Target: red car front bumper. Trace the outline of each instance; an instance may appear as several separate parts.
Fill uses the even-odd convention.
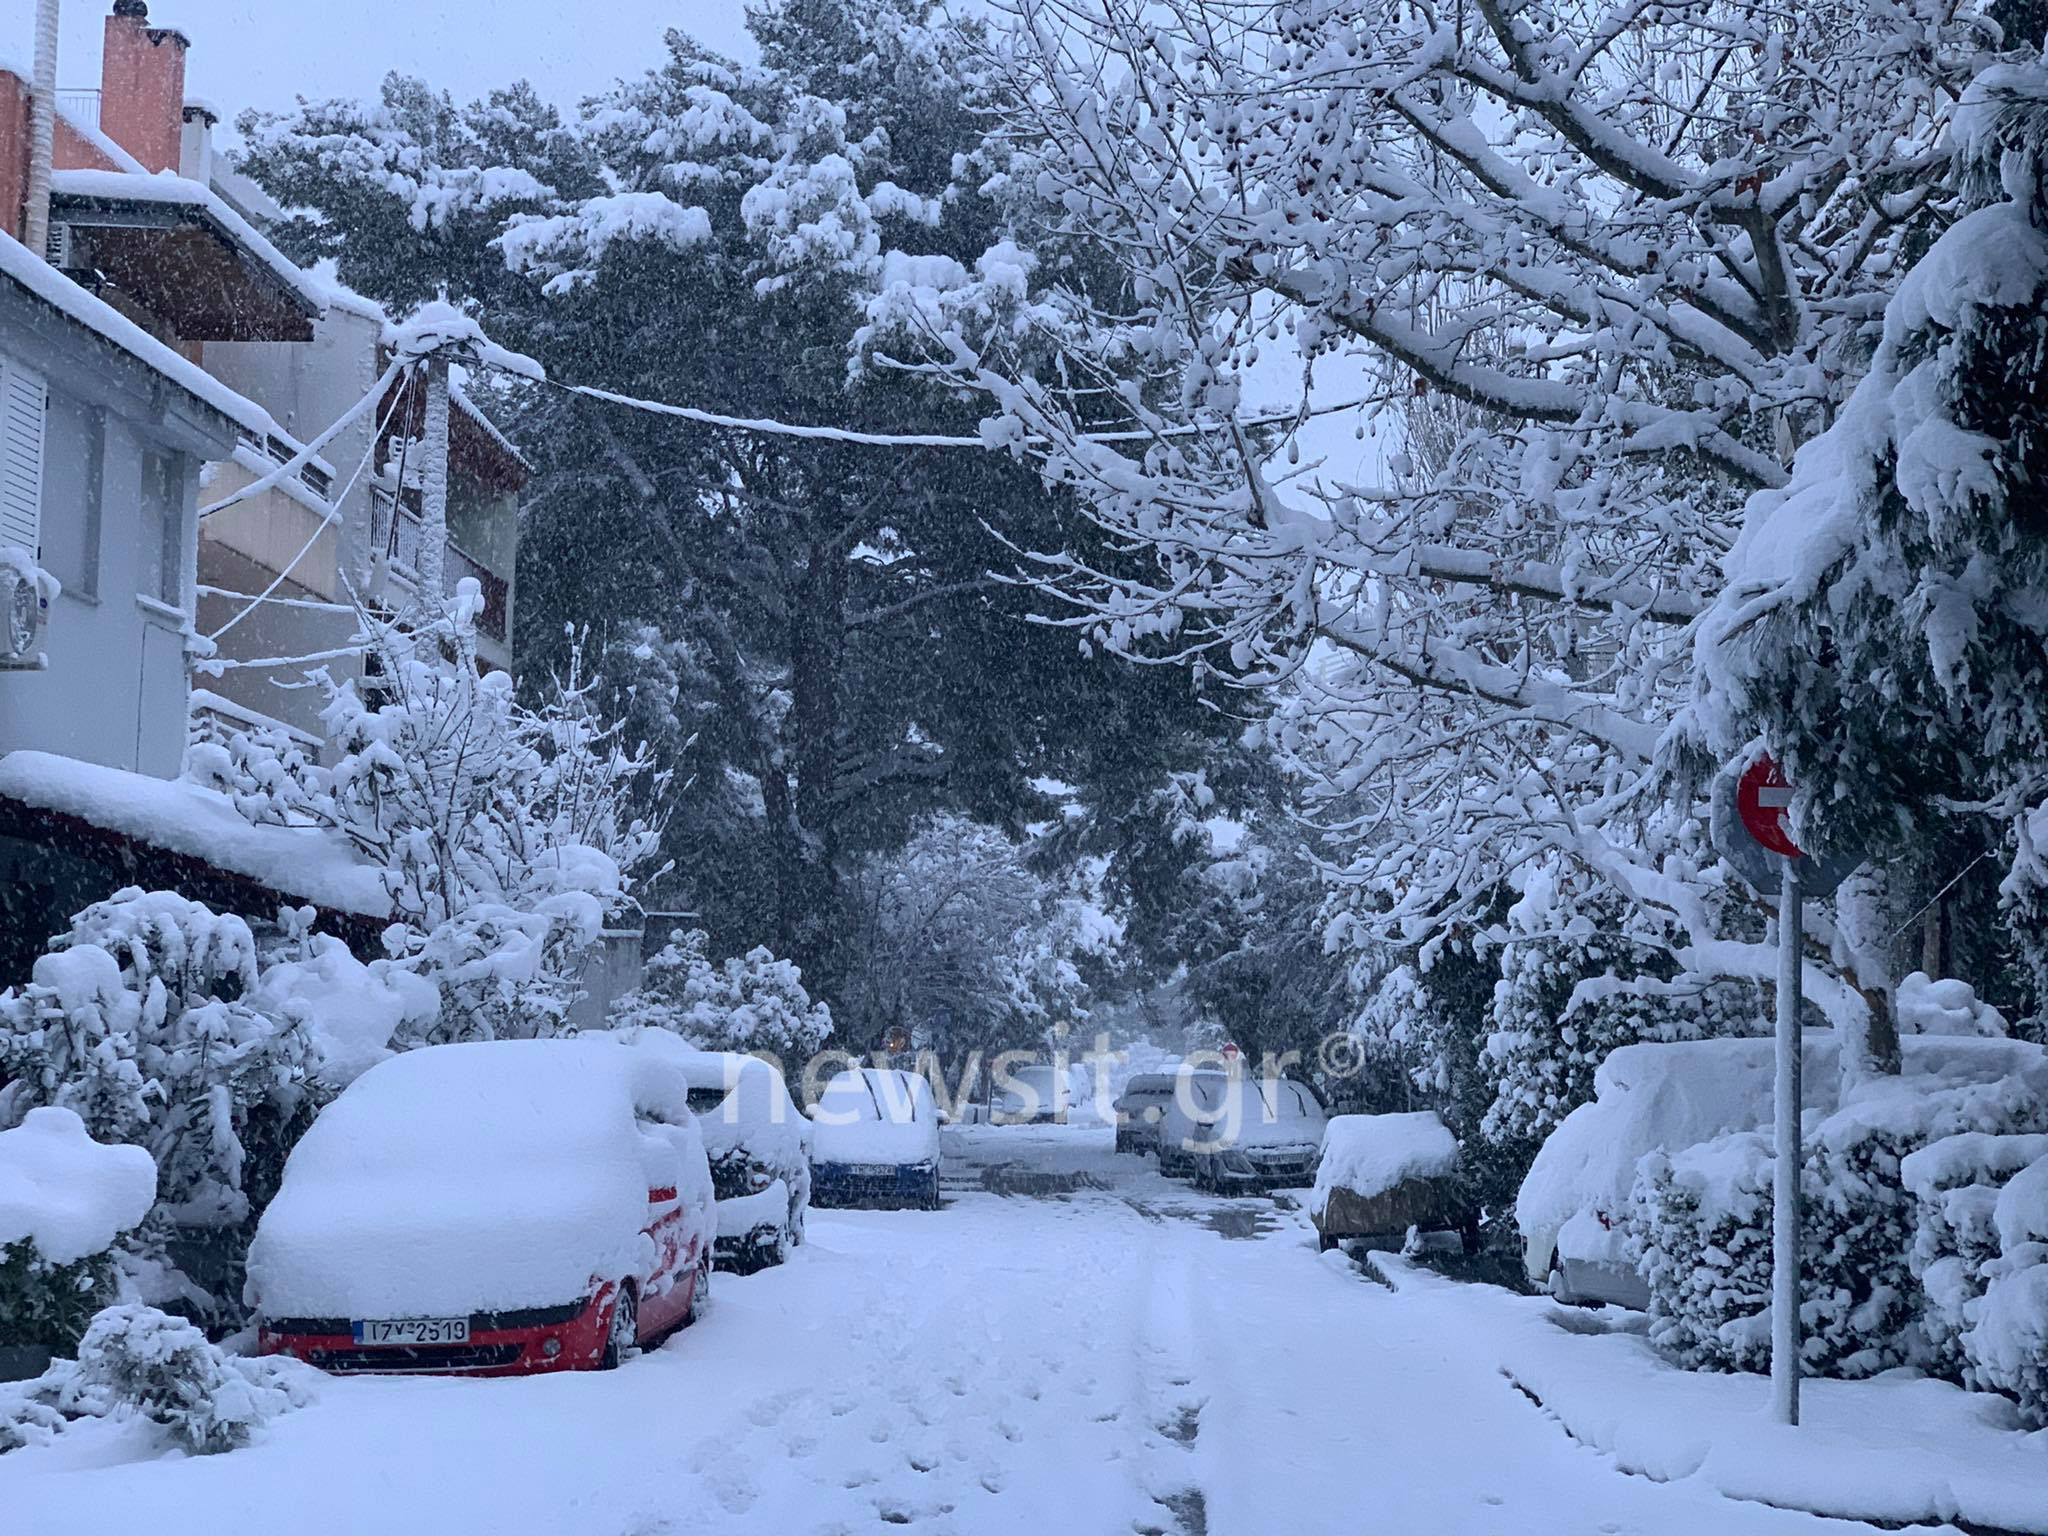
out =
[[[366,1346],[356,1341],[349,1319],[263,1319],[259,1324],[260,1353],[288,1355],[326,1371],[342,1374],[437,1374],[507,1376],[595,1368],[601,1360],[610,1319],[612,1289],[607,1285],[591,1298],[559,1307],[471,1315],[468,1343],[427,1346]]]

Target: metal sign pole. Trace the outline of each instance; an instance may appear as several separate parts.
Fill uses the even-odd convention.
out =
[[[1783,856],[1780,878],[1779,921],[1780,948],[1775,1037],[1775,1135],[1771,1383],[1774,1420],[1790,1426],[1799,1423],[1800,1347],[1801,1336],[1800,1303],[1802,1043],[1800,1034],[1803,898],[1798,859]]]

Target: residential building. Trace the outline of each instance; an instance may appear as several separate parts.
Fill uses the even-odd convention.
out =
[[[26,179],[28,86],[18,75],[0,70],[0,544],[59,583],[42,616],[39,666],[0,672],[0,985],[18,979],[26,960],[72,911],[140,879],[264,916],[286,901],[320,907],[330,926],[368,944],[389,899],[364,875],[334,877],[334,849],[280,829],[237,828],[218,819],[227,803],[175,783],[188,739],[189,656],[196,647],[200,491],[212,467],[276,466],[300,455],[300,446],[271,413],[199,366],[206,345],[230,341],[304,346],[323,307],[319,290],[210,190],[148,172],[178,150],[182,134],[121,124],[129,145],[68,113],[59,118],[54,232],[49,252],[19,244]],[[107,78],[169,88],[159,71],[184,48],[178,34],[149,27],[143,6],[124,0],[107,22]],[[314,458],[291,485],[324,510],[331,466]]]
[[[214,150],[215,110],[183,95],[188,40],[174,29],[151,26],[143,0],[120,0],[106,20],[100,89],[61,91],[51,217],[53,259],[131,317],[175,344],[301,440],[320,435],[361,400],[383,373],[385,316],[377,305],[291,264],[261,231],[283,215],[265,193]],[[320,694],[306,684],[304,657],[344,674],[359,663],[343,654],[358,629],[356,603],[398,614],[415,598],[422,536],[416,454],[402,451],[422,430],[420,391],[391,394],[329,443],[319,463],[199,522],[196,561],[196,631],[211,652],[189,702],[198,731],[262,722],[280,725],[310,749],[320,746]],[[452,410],[446,585],[474,576],[484,592],[478,650],[484,665],[510,669],[520,491],[529,475],[523,460],[457,384]],[[217,502],[276,469],[281,445],[245,439],[205,470],[205,502]]]

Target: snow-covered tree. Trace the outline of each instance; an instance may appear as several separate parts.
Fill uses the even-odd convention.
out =
[[[832,1030],[832,1011],[805,991],[799,967],[761,947],[716,963],[708,957],[708,937],[702,929],[678,933],[647,963],[640,987],[614,1002],[608,1021],[616,1029],[648,1027],[668,1029],[707,1050],[767,1053],[791,1071],[821,1049]]]
[[[999,409],[987,431],[1076,495],[1099,525],[1155,557],[1143,578],[1049,550],[1038,572],[1088,635],[1123,654],[1196,663],[1250,689],[1286,688],[1267,738],[1349,809],[1333,828],[1354,891],[1352,933],[1407,946],[1469,923],[1519,869],[1567,861],[1654,914],[1676,976],[1769,975],[1769,949],[1719,930],[1693,786],[1672,792],[1659,740],[1690,692],[1692,622],[1715,598],[1746,495],[1782,486],[1792,447],[1825,426],[1864,367],[1869,322],[1945,212],[1938,147],[1952,101],[1996,56],[2000,31],[1968,7],[1932,11],[1854,0],[1790,13],[1728,0],[1653,8],[1481,2],[1469,14],[1377,1],[1289,6],[1256,28],[1221,0],[1023,0],[993,63],[1002,122],[987,151],[1036,263],[1012,261],[873,306],[867,351],[918,356]],[[1377,473],[1301,457],[1317,407],[1362,387],[1380,409],[1358,419],[1386,432]],[[1829,976],[1811,989],[1827,1012],[1845,1019],[1873,1005]],[[1115,262],[1114,284],[1086,280],[1085,249]],[[1453,403],[1419,421],[1416,395]]]
[[[1712,762],[1767,748],[1797,787],[1793,815],[1805,841],[1885,859],[1989,815],[2012,828],[2006,892],[2022,947],[2037,955],[2043,865],[2035,836],[2047,798],[2040,771],[2048,746],[2048,542],[2038,489],[2048,474],[2048,73],[2038,59],[1987,69],[1966,91],[1950,128],[1965,211],[1922,256],[1886,308],[1878,352],[1832,428],[1800,450],[1787,485],[1755,496],[1724,564],[1726,584],[1697,630],[1697,696],[1681,739]],[[1890,986],[1865,954],[1855,968],[1861,986]]]
[[[537,709],[520,704],[508,675],[478,670],[474,646],[475,582],[466,580],[445,613],[404,626],[368,619],[376,667],[366,681],[319,679],[329,694],[323,717],[338,757],[331,766],[318,765],[273,732],[237,732],[219,746],[193,749],[187,771],[230,796],[253,821],[332,828],[385,870],[394,913],[384,941],[396,964],[439,985],[443,1007],[424,1038],[439,1040],[546,1034],[561,1029],[587,951],[606,922],[632,902],[629,880],[657,851],[658,828],[634,813],[634,800],[655,770],[643,749],[626,747],[616,726],[593,718],[590,684],[574,664]]]
[[[853,879],[852,972],[835,1014],[842,1042],[855,1051],[873,1048],[898,1027],[940,1051],[1021,1047],[1043,1043],[1052,1026],[1077,1020],[1083,991],[1076,955],[1108,941],[1084,900],[1032,870],[1023,847],[996,828],[955,815],[939,815],[922,824],[899,852],[874,854],[860,864]]]
[[[1017,827],[1045,813],[1033,780],[1049,774],[1085,789],[1103,827],[1132,815],[1159,775],[1133,772],[1096,734],[1113,728],[1171,769],[1189,769],[1231,724],[1203,709],[1183,678],[1162,674],[1142,688],[1058,631],[1027,624],[1031,596],[989,578],[1020,547],[1060,546],[1079,533],[1063,502],[1026,470],[983,452],[901,450],[711,429],[522,386],[502,398],[536,474],[523,531],[519,650],[531,669],[558,654],[566,627],[592,625],[609,669],[644,646],[649,673],[677,667],[676,739],[694,743],[677,763],[660,906],[699,912],[717,950],[767,944],[831,996],[857,958],[842,945],[853,868],[940,809]],[[419,82],[388,80],[379,102],[314,104],[246,123],[249,169],[289,206],[310,211],[276,233],[294,255],[333,258],[350,285],[399,305],[440,277],[483,305],[501,339],[545,363],[552,376],[727,413],[865,431],[972,434],[980,407],[894,370],[847,371],[845,347],[878,291],[910,292],[930,271],[966,270],[998,239],[1002,202],[954,172],[982,137],[978,25],[949,20],[928,0],[777,0],[750,11],[760,64],[721,59],[676,33],[655,68],[625,78],[563,121],[517,90],[460,109]]]

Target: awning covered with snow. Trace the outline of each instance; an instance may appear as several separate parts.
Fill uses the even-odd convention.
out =
[[[151,313],[164,317],[182,340],[193,341],[309,341],[324,306],[322,290],[209,187],[181,177],[98,170],[60,170],[52,174],[52,222],[69,230],[68,270],[89,270]]]
[[[359,952],[377,952],[392,904],[380,870],[361,861],[347,842],[327,829],[256,825],[243,817],[226,797],[212,790],[43,752],[23,750],[0,757],[0,842],[49,850],[73,869],[99,870],[104,890],[81,889],[81,878],[50,878],[56,905],[100,899],[125,885],[174,890],[210,906],[257,919],[274,917],[280,907],[310,905],[320,913],[319,927],[342,938]],[[37,944],[57,929],[46,924],[46,932],[29,936]],[[54,911],[49,917],[59,926],[72,914]],[[9,927],[19,926],[29,914],[9,916]]]

